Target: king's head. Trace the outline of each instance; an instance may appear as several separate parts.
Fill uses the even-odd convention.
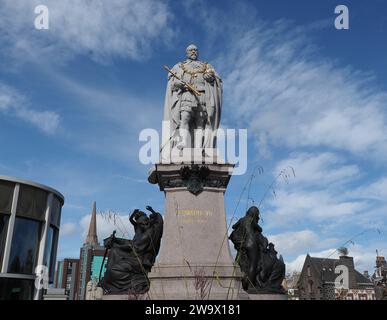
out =
[[[193,60],[197,60],[199,55],[198,49],[196,45],[192,44],[190,44],[186,49],[186,54],[188,59]]]

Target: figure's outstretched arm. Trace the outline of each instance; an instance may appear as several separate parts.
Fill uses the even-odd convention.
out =
[[[239,227],[240,223],[240,221],[237,221],[232,227],[233,230],[237,229]]]
[[[151,212],[152,212],[150,216],[149,215],[151,225],[153,225],[159,223],[161,220],[162,222],[162,217],[160,213],[156,212],[152,207],[148,206],[145,208]]]
[[[154,213],[156,213],[152,207],[148,205],[147,207],[146,205],[146,209],[151,212]]]

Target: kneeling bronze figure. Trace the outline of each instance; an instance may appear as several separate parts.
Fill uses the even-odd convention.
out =
[[[147,276],[151,269],[154,263],[159,250],[163,231],[163,220],[161,214],[154,211],[149,205],[145,208],[152,213],[148,216],[143,212],[137,209],[130,215],[130,221],[134,227],[135,234],[132,240],[124,239],[115,237],[115,232],[108,238],[104,240],[104,245],[106,249],[105,256],[108,251],[108,259],[104,276],[100,281],[100,285],[103,289],[105,294],[121,294],[125,293],[132,294],[141,294],[146,293],[149,289],[149,280]]]

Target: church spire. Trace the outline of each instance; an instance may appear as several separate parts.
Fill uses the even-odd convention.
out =
[[[96,203],[94,200],[93,204],[93,208],[92,211],[91,220],[90,222],[88,234],[86,238],[85,244],[94,245],[98,245],[97,230],[96,208]]]

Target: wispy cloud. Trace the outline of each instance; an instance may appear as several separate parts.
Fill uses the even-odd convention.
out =
[[[377,200],[385,202],[387,198],[387,176],[382,176],[375,181],[371,181],[371,182],[360,187],[348,191],[348,195],[351,196],[355,196],[361,198]]]
[[[292,185],[301,185],[305,187],[310,184],[324,186],[331,183],[338,183],[343,184],[360,176],[360,168],[355,164],[347,164],[346,159],[331,152],[295,152],[290,155],[288,159],[279,162],[276,166],[275,172],[279,172],[284,168],[290,166],[293,168],[297,168],[296,175],[296,179],[292,180]]]
[[[322,240],[319,235],[315,232],[306,228],[305,230],[291,232],[287,232],[276,235],[269,236],[269,240],[274,243],[279,253],[284,253],[289,256],[310,250],[311,248],[315,249],[330,247],[333,243],[337,242],[337,239],[331,238]]]
[[[292,223],[293,227],[298,224],[301,219],[305,221],[332,223],[336,225],[345,222],[364,212],[368,206],[367,202],[343,199],[339,196],[335,196],[333,191],[311,191],[304,189],[305,190],[291,191],[280,190],[276,192],[276,197],[270,204],[274,206],[273,211],[269,210],[267,212],[268,219],[272,219],[271,223],[275,223],[284,226],[288,223]]]
[[[47,134],[51,134],[55,133],[59,126],[60,122],[60,116],[57,112],[49,111],[43,111],[37,110],[30,106],[28,99],[22,94],[15,89],[1,83],[0,84],[0,113],[6,116],[11,116],[17,118],[34,126],[43,132]]]
[[[218,59],[225,75],[225,100],[228,105],[237,107],[238,112],[232,113],[232,117],[238,119],[240,124],[248,127],[259,151],[267,151],[274,147],[279,147],[293,149],[307,147],[324,147],[333,150],[343,150],[358,156],[378,161],[386,159],[387,149],[387,119],[385,108],[387,101],[387,92],[378,87],[371,75],[337,63],[320,55],[309,43],[304,27],[293,26],[287,22],[279,21],[266,25],[258,20],[254,26],[241,27],[235,31],[229,46]]]
[[[74,223],[66,223],[62,225],[60,229],[60,236],[68,236],[72,235],[76,232],[77,228],[76,224]]]
[[[285,225],[292,222],[297,224],[300,218],[315,224],[317,221],[336,225],[345,222],[347,223],[357,215],[370,208],[370,205],[367,200],[347,195],[344,191],[354,182],[359,183],[360,171],[357,165],[348,163],[348,159],[331,152],[305,152],[291,153],[288,158],[278,161],[274,168],[276,173],[288,166],[292,166],[295,170],[297,176],[286,184],[278,184],[275,188],[275,197],[269,198],[265,202],[266,212],[272,221],[269,224],[278,224]]]
[[[39,59],[49,57],[57,61],[65,59],[77,54],[87,55],[97,61],[104,62],[108,61],[113,57],[124,57],[134,59],[143,59],[151,52],[155,43],[159,44],[170,38],[173,32],[170,26],[171,14],[168,9],[166,1],[146,0],[138,1],[134,0],[86,1],[71,0],[65,1],[47,0],[43,2],[49,10],[50,21],[49,30],[34,30],[34,23],[35,15],[34,8],[42,2],[37,0],[26,1],[22,0],[3,0],[0,9],[1,18],[0,23],[0,40],[5,43],[6,54],[20,60]]]

